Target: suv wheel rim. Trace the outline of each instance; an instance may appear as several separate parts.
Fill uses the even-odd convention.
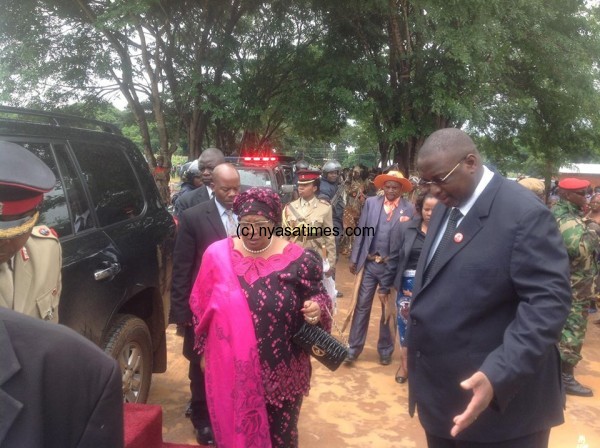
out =
[[[123,386],[123,394],[125,402],[137,402],[139,397],[142,380],[144,373],[142,350],[140,345],[134,342],[130,342],[124,346],[119,357],[119,362],[123,376],[122,380]]]

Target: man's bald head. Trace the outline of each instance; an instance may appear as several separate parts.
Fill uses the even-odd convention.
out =
[[[198,159],[198,168],[202,176],[203,183],[206,185],[210,185],[212,178],[212,174],[214,169],[220,164],[225,163],[225,159],[224,155],[220,149],[214,148],[208,148],[203,151]]]
[[[233,201],[239,192],[240,190],[240,176],[238,171],[235,166],[229,163],[222,163],[215,167],[212,173],[213,185],[212,187],[217,201],[221,203],[224,207],[229,209],[233,206]]]
[[[480,155],[472,139],[463,130],[452,128],[447,128],[436,131],[427,138],[419,151],[417,159],[417,167],[422,179],[423,188],[427,188],[439,200],[447,206],[459,206],[463,204],[471,197],[483,174],[483,168]]]
[[[475,154],[479,157],[479,153],[471,137],[462,130],[454,128],[446,128],[435,131],[427,138],[419,151],[418,158],[437,157],[444,154],[458,159],[466,156],[470,153]]]

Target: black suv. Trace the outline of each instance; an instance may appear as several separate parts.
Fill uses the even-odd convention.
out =
[[[166,368],[166,326],[169,308],[172,255],[175,228],[173,219],[161,202],[158,191],[145,160],[134,144],[122,136],[118,128],[110,124],[65,115],[0,106],[0,140],[17,143],[34,153],[51,168],[57,179],[56,187],[44,198],[40,222],[53,228],[59,235],[63,254],[62,281],[63,285],[59,308],[60,323],[69,326],[95,343],[118,360],[122,370],[124,400],[130,402],[146,402],[153,372],[164,372]],[[77,368],[78,359],[73,359],[73,368]]]

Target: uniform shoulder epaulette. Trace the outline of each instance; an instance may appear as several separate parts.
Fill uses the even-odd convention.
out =
[[[35,226],[33,227],[31,235],[37,237],[44,238],[48,238],[58,240],[58,236],[55,230],[44,225],[39,225],[41,226]]]
[[[331,206],[330,202],[326,201],[328,200],[322,199],[318,199],[319,202],[328,206]]]

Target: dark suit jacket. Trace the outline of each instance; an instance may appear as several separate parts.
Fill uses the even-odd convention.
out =
[[[211,199],[206,185],[204,185],[191,191],[181,194],[177,199],[174,205],[174,215],[179,218],[184,211],[189,208],[207,201]]]
[[[374,196],[367,199],[361,213],[357,226],[361,233],[355,239],[353,243],[350,261],[355,264],[357,272],[363,267],[369,253],[369,249],[374,238],[373,232],[367,232],[363,230],[366,228],[373,228],[377,231],[378,226],[384,204],[384,196]],[[386,292],[392,284],[396,267],[399,244],[398,238],[392,237],[389,242],[389,252],[390,257],[387,266],[386,273],[380,283],[381,291]],[[394,220],[390,235],[394,236],[398,233],[397,229],[400,225],[400,217],[405,216],[412,217],[414,213],[414,206],[405,199],[401,198],[398,206],[394,211]]]
[[[0,308],[0,446],[8,448],[35,447],[54,447],[58,448],[81,447],[123,447],[123,413],[121,372],[116,362],[91,342],[67,327],[29,317],[5,308]]]
[[[459,439],[481,442],[508,440],[543,430],[562,423],[564,398],[560,373],[560,359],[556,346],[570,307],[569,263],[566,251],[556,223],[549,210],[525,188],[496,174],[459,225],[455,234],[462,234],[462,242],[452,239],[427,283],[423,284],[423,274],[427,257],[439,228],[448,212],[441,203],[434,211],[417,269],[408,329],[409,409],[412,416],[416,404],[420,419],[426,431],[440,437],[450,438],[453,417],[463,412],[472,396],[472,392],[461,390],[459,383],[479,370],[486,374],[492,384],[495,396],[490,407],[483,412],[475,423],[458,435]]]
[[[192,314],[189,304],[189,300],[192,288],[201,264],[202,257],[207,247],[212,243],[227,237],[226,230],[223,225],[214,199],[208,201],[185,210],[179,218],[179,222],[173,258],[173,267],[170,314],[169,322],[188,324],[192,322]],[[184,354],[190,359],[194,343],[193,337],[184,337]]]

